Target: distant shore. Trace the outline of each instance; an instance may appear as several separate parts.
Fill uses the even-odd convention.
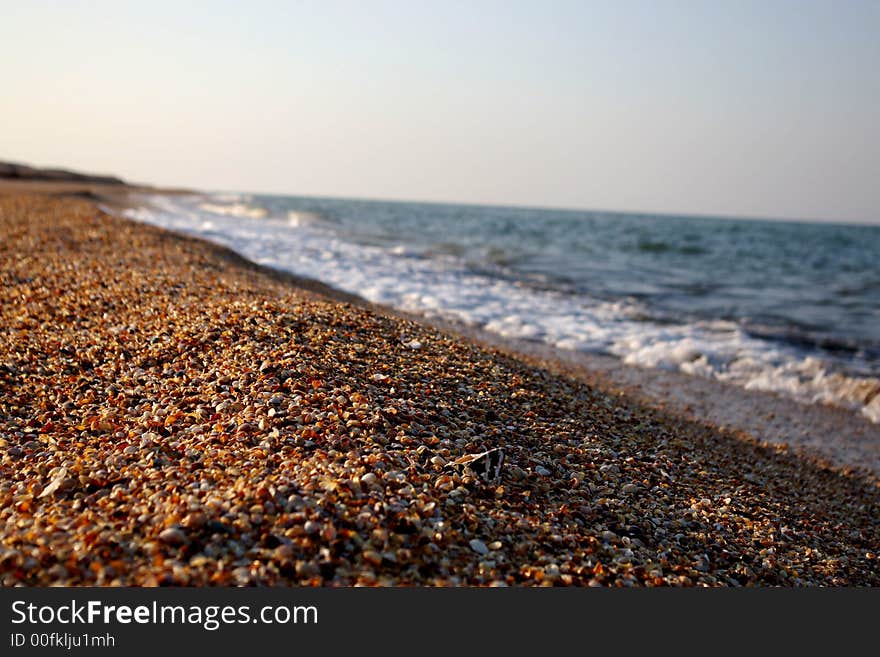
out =
[[[164,188],[140,184],[131,184],[110,176],[91,176],[83,174],[78,179],[74,177],[53,179],[46,176],[12,176],[6,175],[3,167],[4,163],[0,162],[0,196],[7,195],[34,194],[83,199],[104,204],[109,207],[120,209],[131,206],[133,195],[157,194],[170,195],[196,193],[184,188]]]
[[[0,583],[130,585],[360,584],[495,585],[879,585],[880,489],[870,473],[826,462],[703,418],[692,401],[645,377],[597,371],[538,352],[525,357],[449,333],[247,262],[221,247],[107,215],[93,203],[122,198],[96,187],[20,187],[0,182],[0,223],[3,293],[0,350],[0,511],[7,529],[0,541]]]
[[[23,181],[68,182],[98,184],[113,186],[127,185],[121,178],[115,176],[107,175],[84,173],[61,168],[44,168],[13,162],[0,161],[0,179],[5,179]]]

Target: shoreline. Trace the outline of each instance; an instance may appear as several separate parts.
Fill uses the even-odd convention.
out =
[[[640,404],[685,419],[705,423],[742,438],[785,448],[822,466],[856,472],[880,483],[880,424],[873,423],[851,409],[829,404],[809,404],[772,391],[753,391],[725,382],[680,372],[624,364],[620,358],[557,348],[540,342],[509,338],[455,321],[421,315],[378,304],[314,279],[253,262],[228,247],[206,241],[221,258],[324,297],[430,326],[482,346],[500,350],[511,356],[574,378],[614,395],[622,395],[635,400]],[[99,204],[114,212],[136,207],[151,195],[200,194],[195,190],[158,188],[142,185],[103,185],[85,182],[56,182],[0,180],[0,193],[35,193],[82,199]],[[202,241],[198,237],[175,233],[182,238]]]
[[[880,490],[869,474],[833,467],[650,404],[601,372],[572,373],[543,353],[520,357],[432,327],[310,282],[251,263],[222,247],[102,213],[90,201],[0,195],[4,289],[0,425],[2,523],[9,529],[0,541],[0,583],[5,584],[374,584],[809,585],[880,584],[876,555]],[[450,463],[499,446],[506,454],[503,477],[490,483]]]
[[[803,457],[835,468],[856,470],[869,477],[880,478],[880,424],[873,423],[853,409],[837,405],[805,402],[774,391],[750,390],[734,384],[682,372],[629,365],[615,357],[558,348],[546,343],[506,337],[452,320],[427,316],[372,302],[319,281],[255,263],[229,248],[229,254],[270,275],[334,299],[431,326],[482,346],[502,350],[513,356],[577,379],[613,394],[622,394],[638,400],[640,404],[695,421],[708,423],[732,434],[747,434],[749,439],[789,448]]]

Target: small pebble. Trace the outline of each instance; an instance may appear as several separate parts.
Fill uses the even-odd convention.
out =
[[[185,544],[187,541],[187,536],[181,529],[172,527],[161,531],[158,536],[159,540],[166,544],[176,546]]]
[[[299,560],[295,566],[296,575],[302,578],[311,578],[317,576],[320,572],[319,566],[312,562]]]
[[[362,557],[368,562],[376,566],[381,565],[383,558],[381,554],[372,550],[368,550],[363,552]]]

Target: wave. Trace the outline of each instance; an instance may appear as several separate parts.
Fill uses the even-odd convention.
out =
[[[214,203],[203,203],[199,205],[200,209],[208,212],[235,217],[241,217],[259,219],[267,216],[268,212],[265,208],[252,206],[245,203],[234,202],[226,204]]]
[[[683,245],[671,244],[663,241],[642,239],[637,242],[637,250],[648,253],[661,253],[672,252],[683,255],[704,255],[709,253],[709,251],[699,246],[683,244]]]

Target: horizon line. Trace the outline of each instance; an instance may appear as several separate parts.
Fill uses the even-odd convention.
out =
[[[880,219],[830,219],[826,217],[810,216],[775,216],[751,214],[738,214],[694,212],[660,211],[576,207],[559,205],[543,205],[512,203],[440,200],[384,197],[370,197],[327,194],[314,194],[266,191],[223,189],[201,190],[195,189],[195,193],[222,194],[234,194],[307,198],[342,201],[362,201],[367,202],[457,206],[523,210],[543,210],[571,212],[676,218],[735,220],[830,225],[864,227],[880,227]]]

